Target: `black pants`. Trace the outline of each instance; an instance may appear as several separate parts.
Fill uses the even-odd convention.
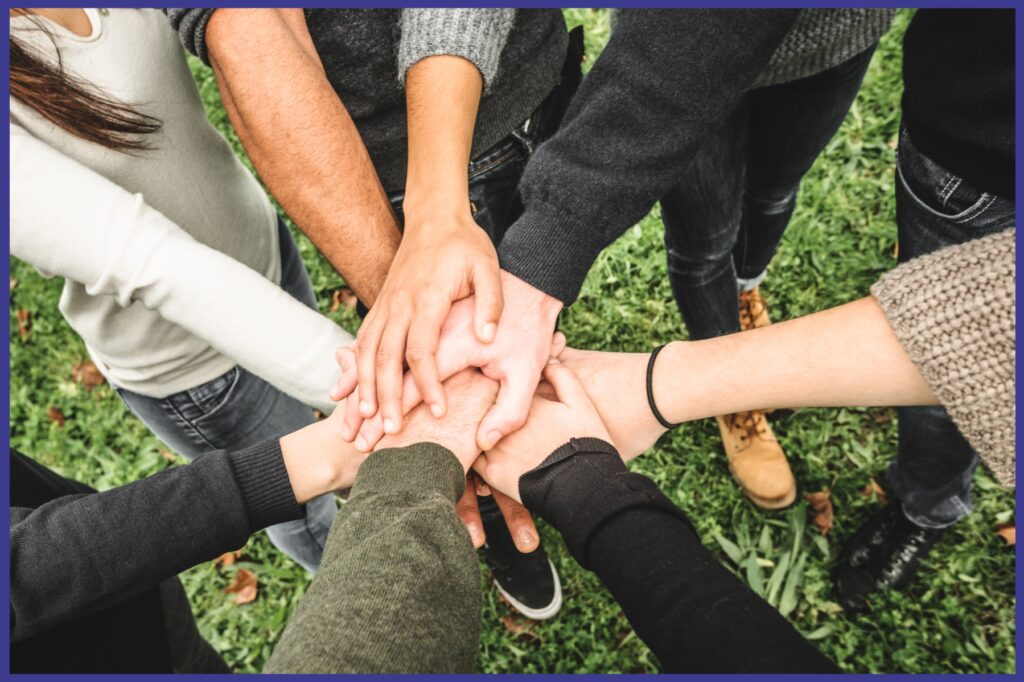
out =
[[[802,178],[840,126],[856,96],[875,48],[871,48],[838,66],[804,79],[751,90],[727,119],[700,148],[686,172],[661,201],[671,288],[692,339],[710,338],[739,331],[737,279],[757,281],[764,273],[791,218]]]

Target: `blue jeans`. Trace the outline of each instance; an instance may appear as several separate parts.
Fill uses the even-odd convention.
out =
[[[896,205],[899,242],[899,261],[903,262],[947,246],[960,243],[1015,226],[1015,202],[980,190],[942,167],[915,148],[907,131],[902,130],[899,143],[896,184]],[[945,528],[970,513],[972,476],[978,462],[976,454],[941,407],[905,407],[898,409],[899,448],[888,472],[889,487],[894,497],[899,500],[908,519],[920,526],[930,528]]]
[[[313,423],[315,419],[312,409],[237,365],[225,374],[204,384],[164,398],[151,398],[123,389],[117,389],[126,406],[156,435],[179,454],[192,461],[207,453],[222,449],[237,450],[268,439],[277,438]],[[334,495],[326,495],[306,503],[306,518],[269,527],[267,533],[275,546],[312,573],[319,566],[328,533],[337,511]],[[297,300],[315,310],[316,302],[309,278],[295,244],[284,223],[279,221],[279,234],[282,270],[280,286]]]
[[[837,66],[801,80],[751,90],[738,104],[726,121],[706,138],[676,185],[661,200],[670,285],[691,339],[711,338],[739,331],[737,278],[756,281],[763,275],[780,242],[795,207],[800,181],[840,126],[856,96],[873,53],[873,47]]]

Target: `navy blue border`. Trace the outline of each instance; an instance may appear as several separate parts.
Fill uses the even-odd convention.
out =
[[[811,3],[782,0],[697,2],[649,0],[641,3],[615,3],[620,6],[659,7],[787,8],[812,6],[817,7],[903,7],[908,5],[885,0],[870,3],[821,1]],[[503,2],[472,0],[465,2],[439,2],[424,0],[408,6],[431,7],[506,7],[510,5],[523,8],[566,7],[567,3],[533,2]],[[962,1],[932,0],[912,3],[914,7],[938,8],[979,7],[1018,9],[1024,1],[991,0],[975,3]],[[28,676],[9,674],[9,630],[4,630],[0,644],[0,679],[28,679]],[[304,5],[315,7],[371,7],[392,8],[403,6],[394,2],[328,3],[315,1]],[[1022,117],[1021,70],[1022,57],[1018,49],[1016,57],[1017,89],[1016,98],[1016,113],[1018,128]],[[0,563],[0,576],[4,591],[9,591],[10,545],[3,545],[3,559]],[[9,483],[9,460],[0,465],[0,483],[9,517],[10,488]],[[32,680],[111,679],[110,675],[32,675]],[[789,679],[781,675],[718,675],[714,676],[684,676],[688,679],[739,680],[751,677]],[[419,675],[406,676],[388,675],[349,675],[344,678],[352,680],[368,680],[421,678],[426,680],[437,676]],[[503,675],[507,678],[548,678],[584,680],[604,677],[599,675]],[[288,3],[246,2],[218,2],[217,7],[281,7]],[[4,363],[0,370],[9,388],[3,395],[5,413],[10,415],[10,361]],[[890,679],[924,680],[944,677],[936,674],[893,674],[884,676]],[[1016,621],[1020,621],[1020,549],[1015,548],[1017,566]],[[132,675],[127,678],[134,680],[165,680],[163,675]],[[81,6],[69,2],[47,0],[47,7],[64,7]],[[1017,37],[1021,35],[1024,13],[1016,12],[1015,19]],[[283,675],[280,679],[323,679],[324,676],[300,675]],[[113,2],[104,6],[133,8],[139,6],[138,2]],[[4,215],[9,215],[10,200],[9,191],[3,194]],[[227,675],[189,676],[180,677],[211,679],[233,679]],[[9,51],[1,51],[3,70],[9,70]],[[8,162],[0,173],[9,188],[10,167]],[[1002,678],[1007,676],[993,674],[964,676],[977,679]],[[844,679],[875,678],[867,674],[842,675]],[[9,138],[4,138],[0,144],[9,160]],[[459,677],[467,679],[487,679],[495,676],[479,674]],[[1022,181],[1018,162],[1017,176],[1017,194],[1021,194]],[[631,680],[645,678],[640,675],[621,675],[616,679]],[[1015,649],[1021,650],[1022,637],[1018,629]],[[3,232],[9,242],[9,222],[4,221]],[[5,434],[9,454],[10,423]],[[10,254],[5,257],[6,270],[10,272]],[[1018,432],[1016,448],[1019,452],[1022,437]],[[10,334],[10,319],[8,315],[7,327],[8,339]],[[836,678],[840,676],[816,676],[816,678]],[[5,90],[9,91],[9,81],[5,81]],[[1018,308],[1017,319],[1019,324],[1021,314]],[[1020,503],[1020,495],[1017,491],[1016,502]],[[1022,286],[1018,283],[1018,294]]]

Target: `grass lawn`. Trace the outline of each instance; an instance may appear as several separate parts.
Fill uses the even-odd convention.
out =
[[[692,517],[708,546],[848,672],[1013,672],[1015,668],[1015,558],[995,530],[1015,517],[1015,500],[981,469],[975,479],[975,512],[944,537],[907,593],[876,597],[868,614],[848,618],[832,599],[829,572],[841,543],[881,502],[862,493],[872,478],[884,484],[884,470],[896,447],[895,414],[889,409],[811,409],[771,418],[803,492],[831,489],[836,527],[824,537],[807,520],[806,502],[780,512],[762,512],[748,503],[730,478],[714,421],[708,420],[679,427],[631,467],[650,476]],[[763,288],[774,320],[802,315],[863,296],[877,276],[894,265],[893,173],[900,98],[900,41],[909,16],[903,13],[875,56],[862,91],[843,126],[805,180],[795,216]],[[64,474],[105,490],[181,463],[129,413],[108,385],[89,390],[72,380],[72,367],[88,354],[56,309],[62,282],[43,279],[25,264],[13,261],[10,299],[11,445]],[[657,663],[595,577],[577,566],[554,531],[541,529],[562,578],[566,603],[557,618],[537,625],[519,620],[499,599],[483,570],[484,606],[479,668],[487,672],[656,672]],[[577,303],[563,315],[563,328],[573,346],[613,351],[641,351],[686,334],[667,283],[658,209],[600,256]],[[238,672],[258,672],[309,581],[303,570],[280,555],[262,533],[246,544],[241,560],[232,567],[197,566],[181,576],[204,634]],[[300,245],[323,311],[342,282],[303,236]],[[591,64],[610,33],[605,11],[566,10],[570,24],[585,23]],[[242,153],[224,115],[210,71],[193,61],[193,69],[212,121]],[[240,567],[257,573],[260,593],[255,602],[237,607],[223,591]],[[343,308],[331,316],[353,331],[358,320]],[[19,334],[19,310],[29,313],[29,333]]]

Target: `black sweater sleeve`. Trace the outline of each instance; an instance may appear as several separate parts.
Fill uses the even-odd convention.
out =
[[[303,509],[296,503],[277,440],[272,440],[235,453],[211,452],[190,465],[177,467],[105,492],[84,492],[84,486],[63,479],[23,455],[11,452],[12,503],[10,532],[11,572],[10,594],[12,642],[23,639],[66,620],[102,609],[139,593],[188,568],[243,545],[251,534],[267,526],[302,517]],[[43,487],[53,491],[47,502],[29,503],[21,491],[28,489],[37,500]]]
[[[575,439],[560,448],[535,469],[520,478],[520,492],[525,505],[561,531],[570,551],[580,564],[596,573],[615,597],[639,637],[651,648],[666,672],[681,673],[838,673],[837,667],[810,644],[780,614],[722,566],[703,545],[684,513],[669,501],[649,478],[628,472],[612,445],[598,439]]]
[[[578,91],[557,134],[540,146],[528,165],[520,185],[525,213],[510,227],[498,250],[503,269],[567,304],[572,304],[597,254],[643,217],[683,172],[706,133],[720,123],[752,86],[800,10],[677,9],[673,10],[624,10],[611,40]]]

